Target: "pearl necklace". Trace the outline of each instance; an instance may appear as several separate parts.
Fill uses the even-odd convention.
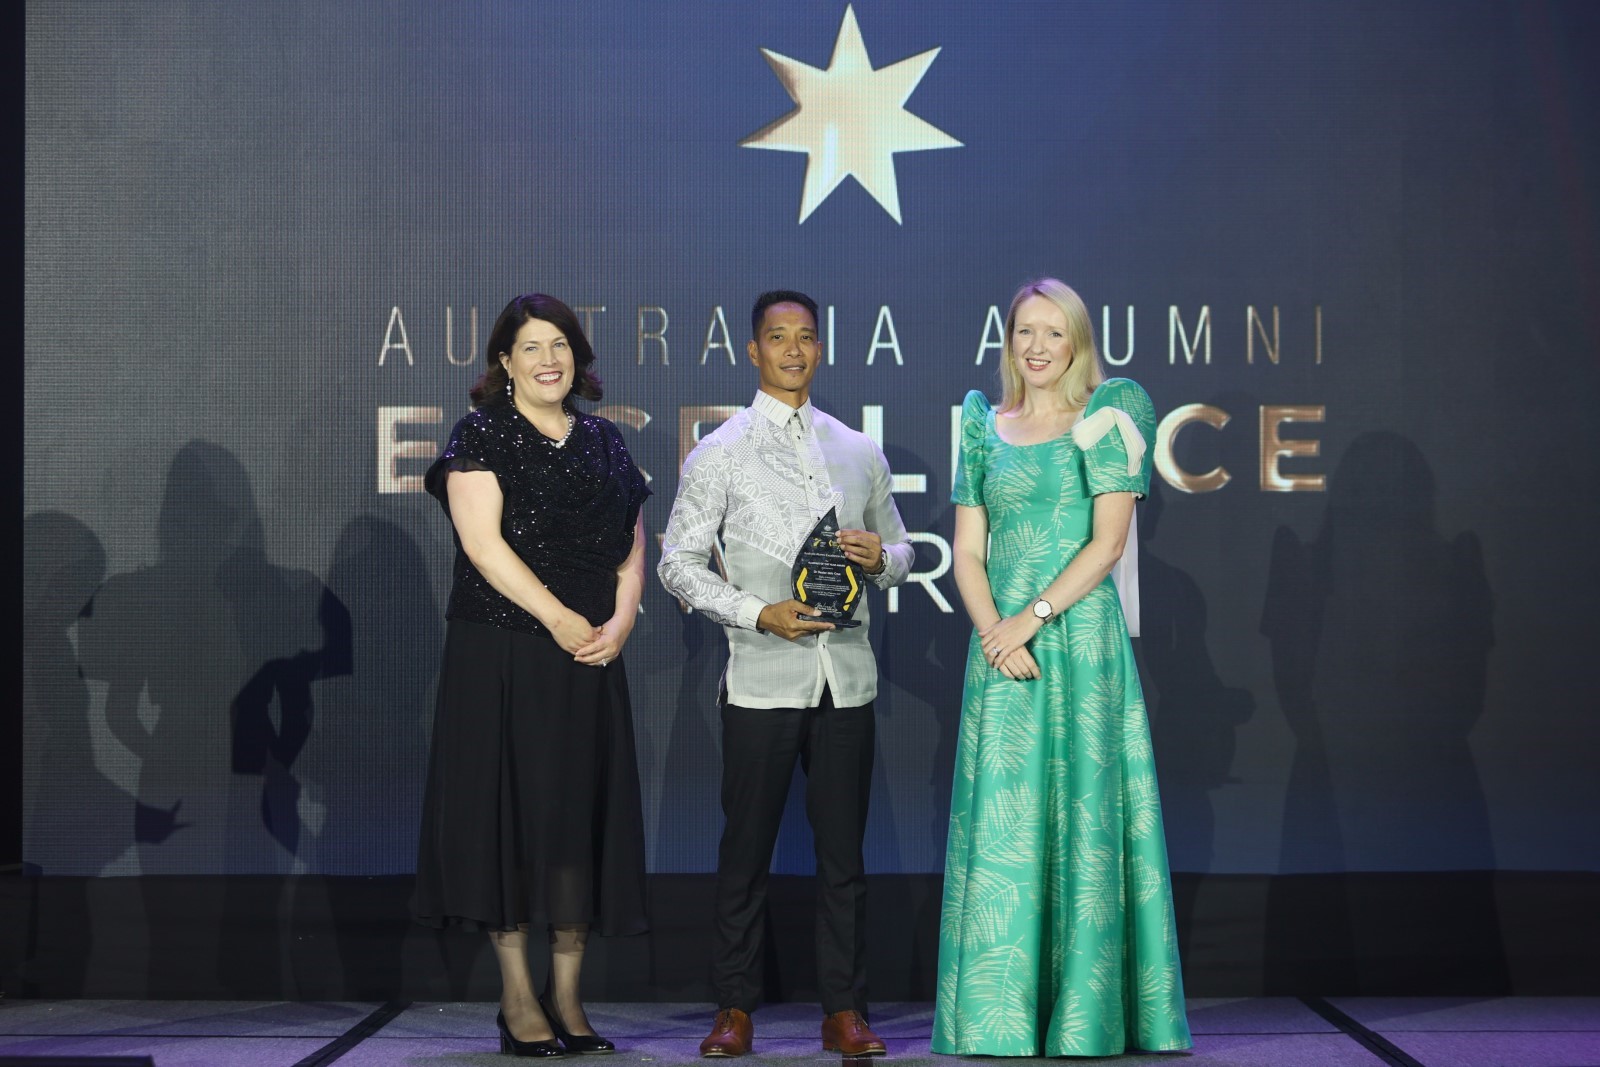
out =
[[[546,437],[541,433],[541,436],[550,447],[555,448],[563,448],[568,441],[574,428],[575,422],[573,415],[570,410],[566,412],[567,426],[566,431],[561,438],[557,440]]]

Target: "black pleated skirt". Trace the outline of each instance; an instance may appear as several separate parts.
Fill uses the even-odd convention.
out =
[[[423,813],[412,912],[418,922],[434,927],[456,926],[472,930],[510,930],[521,924],[588,924],[604,935],[627,935],[646,931],[642,813],[629,692],[621,658],[602,668],[578,664],[546,634],[533,635],[453,619],[447,628]]]

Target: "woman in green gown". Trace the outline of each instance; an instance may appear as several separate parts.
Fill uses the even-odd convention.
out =
[[[1024,285],[1010,305],[1001,372],[1004,396],[998,409],[976,390],[965,398],[953,501],[957,506],[954,576],[975,630],[969,649],[949,830],[940,939],[938,992],[932,1050],[943,1054],[1113,1056],[1132,1048],[1161,1051],[1190,1048],[1159,802],[1144,702],[1114,572],[1137,538],[1129,534],[1135,499],[1148,491],[1155,418],[1149,395],[1130,379],[1104,380],[1087,311],[1075,292],[1054,278]]]

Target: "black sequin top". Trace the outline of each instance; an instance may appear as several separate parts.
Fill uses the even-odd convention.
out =
[[[634,529],[642,502],[652,492],[629,455],[617,426],[600,417],[578,413],[565,445],[558,448],[504,399],[473,410],[456,424],[445,450],[425,475],[425,487],[449,511],[446,483],[449,471],[488,470],[496,474],[504,497],[501,532],[506,542],[562,603],[598,626],[611,617],[615,608],[616,571],[632,549]],[[494,589],[467,557],[457,535],[453,582],[446,617],[528,633],[548,632],[536,618]]]

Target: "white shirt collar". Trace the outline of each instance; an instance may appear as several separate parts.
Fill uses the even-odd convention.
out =
[[[793,416],[799,415],[803,429],[810,431],[813,426],[814,409],[809,399],[797,409],[762,391],[758,391],[751,405],[753,409],[764,416],[775,425],[780,427],[786,425]]]

